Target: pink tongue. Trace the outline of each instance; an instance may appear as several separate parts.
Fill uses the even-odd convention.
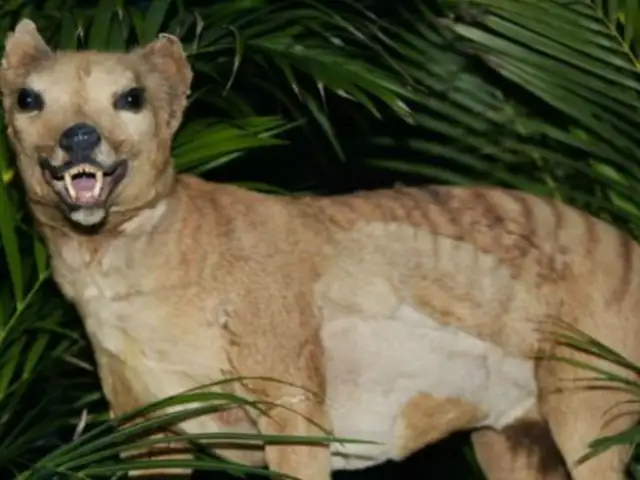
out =
[[[87,177],[80,177],[72,180],[72,186],[76,192],[85,192],[87,191],[92,192],[96,184],[95,178]]]
[[[95,186],[96,182],[95,178],[87,177],[80,177],[72,180],[72,185],[77,195],[77,199],[81,201],[86,200],[90,200],[94,198],[92,193]]]

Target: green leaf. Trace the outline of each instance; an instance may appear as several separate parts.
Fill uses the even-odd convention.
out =
[[[142,43],[146,43],[151,41],[157,37],[163,24],[164,24],[169,7],[173,1],[169,0],[153,0],[145,16],[144,29],[144,36],[140,38]]]
[[[38,235],[33,235],[33,253],[36,264],[37,270],[37,274],[39,279],[43,279],[48,273],[48,254],[46,248],[41,239]]]
[[[27,353],[24,368],[22,374],[22,378],[27,378],[32,375],[46,348],[51,338],[51,335],[46,333],[40,333],[30,347]]]
[[[5,260],[7,264],[15,298],[16,304],[21,304],[24,299],[24,276],[22,270],[22,261],[18,244],[18,238],[16,230],[17,225],[14,211],[14,207],[10,198],[7,186],[4,182],[0,182],[0,241],[3,247]],[[4,136],[0,137],[0,171],[5,173],[8,169],[8,156]],[[5,126],[1,120],[0,125]]]
[[[112,20],[117,9],[117,6],[114,0],[100,0],[92,21],[87,47],[91,49],[104,50],[108,50],[109,46],[109,37],[112,26]]]
[[[76,50],[78,47],[78,27],[72,13],[68,12],[61,12],[62,23],[60,33],[60,39],[59,48],[67,50]]]
[[[2,357],[2,363],[0,369],[0,401],[5,397],[13,379],[16,371],[21,360],[21,356],[22,350],[26,342],[26,338],[22,338],[15,342],[8,348],[3,344],[1,349],[6,350]]]

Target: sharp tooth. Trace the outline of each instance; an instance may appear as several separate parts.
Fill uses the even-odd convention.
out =
[[[93,197],[97,198],[100,194],[103,185],[103,181],[104,177],[102,171],[96,171],[95,174],[95,180],[96,182],[94,188],[92,192]]]
[[[72,173],[68,170],[64,175],[64,184],[67,191],[72,201],[76,199],[76,192],[72,184]]]

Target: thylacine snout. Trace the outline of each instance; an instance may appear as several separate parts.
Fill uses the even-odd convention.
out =
[[[126,176],[128,165],[127,158],[118,159],[112,155],[105,155],[105,149],[102,145],[102,136],[96,127],[86,122],[78,122],[64,129],[58,139],[58,144],[53,156],[61,159],[62,163],[52,161],[52,158],[40,157],[39,163],[46,181],[54,190],[71,219],[84,226],[93,226],[103,221],[106,217],[108,203],[113,193]]]

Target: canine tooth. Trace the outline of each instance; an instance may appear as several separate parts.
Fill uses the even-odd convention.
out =
[[[71,168],[66,172],[71,176],[82,172],[82,166],[76,166]]]
[[[74,200],[76,199],[76,192],[72,184],[72,173],[69,171],[64,174],[64,184],[67,191],[71,199]]]
[[[94,197],[98,197],[102,189],[104,176],[102,171],[96,171],[96,175],[95,179],[96,181],[92,194]]]

